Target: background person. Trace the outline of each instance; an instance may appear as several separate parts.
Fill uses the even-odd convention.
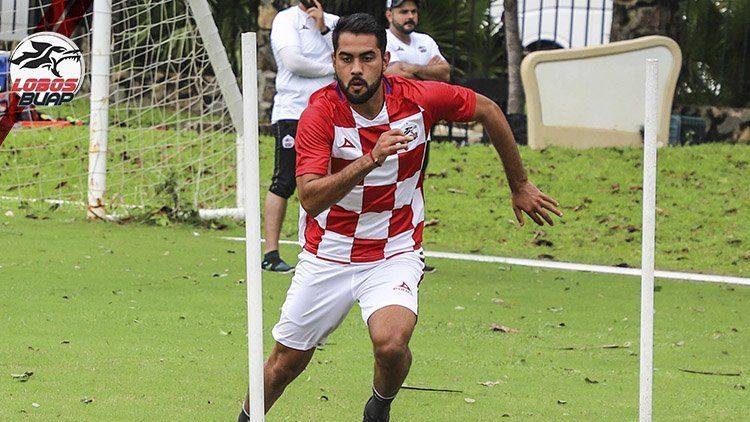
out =
[[[418,9],[420,5],[419,0],[386,0],[386,17],[389,23],[389,27],[387,31],[387,50],[390,54],[390,63],[385,73],[412,79],[449,82],[451,68],[440,52],[438,44],[429,35],[415,31],[418,24]],[[430,143],[428,142],[426,148],[423,168],[426,172],[429,159]],[[431,273],[435,271],[435,266],[425,265],[425,273]]]
[[[420,4],[420,0],[386,0],[386,17],[389,23],[389,27],[387,31],[387,49],[391,56],[390,63],[385,74],[392,74],[412,79],[441,81],[449,82],[451,69],[449,64],[441,54],[437,43],[429,35],[415,31],[418,24],[418,9]]]
[[[325,13],[319,0],[301,0],[298,6],[290,7],[276,14],[271,29],[271,46],[278,69],[275,82],[276,90],[271,119],[275,140],[275,150],[274,171],[270,188],[266,196],[264,209],[265,253],[262,266],[265,270],[286,273],[294,270],[279,255],[279,239],[289,197],[293,194],[296,186],[295,177],[295,140],[298,122],[311,94],[333,80],[331,29],[339,18],[334,15]]]

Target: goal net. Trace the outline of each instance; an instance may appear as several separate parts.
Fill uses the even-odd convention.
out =
[[[41,201],[88,206],[89,216],[103,217],[107,214],[126,214],[134,208],[157,210],[165,206],[175,210],[200,210],[213,215],[236,214],[242,190],[238,185],[238,148],[241,131],[241,99],[239,89],[214,23],[206,0],[97,0],[81,14],[69,36],[84,53],[87,81],[71,103],[57,107],[25,109],[0,150],[0,198],[4,201]],[[16,0],[14,10],[7,9],[15,3],[3,1],[0,13],[0,47],[9,53],[21,38],[43,29],[63,32],[75,17],[70,9],[59,12],[54,9],[75,2]],[[17,18],[8,24],[8,18],[26,17],[24,27],[19,27]]]

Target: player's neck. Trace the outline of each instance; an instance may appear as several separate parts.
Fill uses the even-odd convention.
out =
[[[391,25],[389,29],[394,36],[398,39],[405,44],[410,45],[411,41],[411,37],[410,34],[406,34],[401,32],[394,27],[394,25]]]
[[[384,87],[382,82],[381,86],[375,94],[366,102],[362,104],[350,104],[350,107],[360,115],[368,120],[372,120],[380,114],[384,104]]]

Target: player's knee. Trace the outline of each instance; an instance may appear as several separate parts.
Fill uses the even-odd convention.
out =
[[[387,367],[395,366],[399,366],[411,361],[411,353],[406,342],[401,341],[398,339],[391,339],[375,344],[374,349],[375,358],[379,365]]]
[[[272,181],[272,183],[269,190],[276,195],[285,199],[289,199],[295,191],[296,186],[296,182],[293,177],[275,177]]]

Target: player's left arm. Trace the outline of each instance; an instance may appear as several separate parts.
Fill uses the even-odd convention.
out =
[[[487,132],[494,147],[500,156],[512,194],[512,204],[516,217],[521,225],[524,225],[523,212],[539,225],[544,225],[545,220],[549,225],[555,225],[549,212],[561,217],[562,213],[555,207],[560,205],[556,200],[542,192],[532,183],[528,179],[511,129],[500,107],[491,100],[480,94],[476,94],[476,103],[475,110],[472,120],[480,121]]]

